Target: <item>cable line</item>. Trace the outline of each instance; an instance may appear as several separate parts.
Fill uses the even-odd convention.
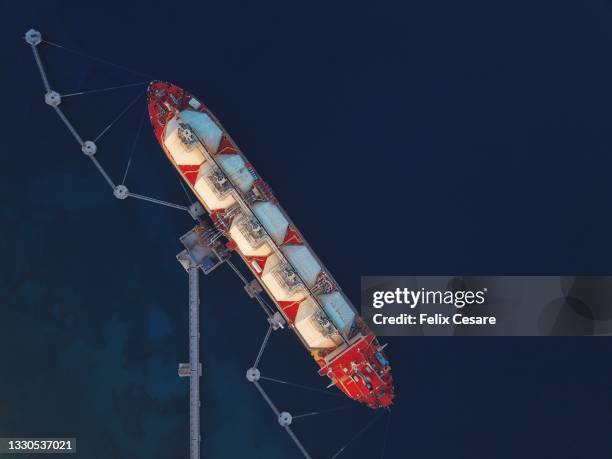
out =
[[[391,416],[391,411],[389,411],[387,415],[387,419],[385,429],[383,436],[383,444],[381,454],[381,459],[384,459],[385,454],[386,450],[388,435]]]
[[[67,94],[62,94],[62,98],[80,95],[103,92],[119,89],[138,86],[150,83],[148,80],[144,82],[132,83],[128,84],[115,86],[111,87],[88,90]]]
[[[144,96],[144,92],[138,94],[136,98],[134,98],[112,122],[94,139],[94,142],[97,142],[115,123],[134,105],[143,94]]]
[[[98,57],[87,54],[81,51],[76,50],[69,48],[57,43],[51,42],[47,40],[42,40],[44,43],[87,58],[106,64],[137,75],[152,79],[157,79],[149,74],[135,71],[124,66]]]
[[[373,418],[353,437],[332,456],[331,459],[335,459],[337,457],[355,440],[359,437],[375,423],[375,421],[379,419],[382,414],[383,413],[380,413]]]
[[[123,185],[126,180],[127,176],[132,160],[133,156],[135,152],[135,148],[139,139],[146,114],[149,108],[145,107],[145,110],[142,115],[136,135],[132,144],[130,155],[127,163],[122,182]]]
[[[293,387],[302,388],[302,389],[321,393],[332,396],[346,398],[335,393],[325,390],[314,388],[307,386],[299,384],[268,377],[261,376],[261,379],[282,384],[288,385]]]
[[[257,368],[258,365],[260,361],[266,346],[269,338],[272,331],[273,330],[272,325],[270,325],[267,331],[254,364],[253,363],[253,368]]]
[[[352,408],[356,408],[360,405],[351,405],[340,407],[332,408],[330,409],[317,411],[293,416],[293,419],[295,419],[312,416],[315,415],[344,410]]]
[[[189,204],[192,205],[193,203],[193,202],[184,184],[181,176],[179,174],[178,177],[179,183],[186,197]]]

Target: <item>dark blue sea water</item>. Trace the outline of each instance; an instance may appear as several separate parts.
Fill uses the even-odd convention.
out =
[[[0,436],[77,436],[80,458],[185,458],[188,453],[187,381],[177,379],[177,363],[187,360],[186,276],[174,258],[180,247],[177,237],[191,228],[192,220],[181,212],[130,200],[119,203],[42,98],[43,92],[31,53],[21,36],[34,26],[49,40],[179,84],[201,98],[224,123],[350,297],[357,303],[361,274],[612,274],[612,230],[612,11],[609,2],[545,0],[498,2],[476,1],[298,3],[282,2],[3,2],[0,46],[2,90],[0,323]],[[388,339],[398,398],[390,416],[385,458],[556,459],[610,457],[612,344],[609,338],[398,338]],[[243,374],[256,355],[267,324],[257,305],[250,301],[227,266],[202,281],[203,449],[207,458],[298,458],[296,450]],[[64,93],[148,80],[49,45],[39,47],[54,88]],[[185,196],[145,121],[126,182],[132,191],[184,204]],[[329,457],[374,416],[367,408],[296,419],[294,426],[316,458]],[[275,333],[261,366],[266,375],[320,388],[325,384],[294,335]],[[129,88],[120,91],[72,97],[61,105],[85,138],[95,137],[141,89]],[[98,158],[118,182],[124,172],[144,108],[142,99],[100,139]],[[264,383],[280,405],[296,414],[348,405],[347,399]],[[338,457],[381,457],[387,418],[383,417]]]

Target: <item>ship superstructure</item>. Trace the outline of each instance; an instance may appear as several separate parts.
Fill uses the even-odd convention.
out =
[[[279,204],[277,199],[219,122],[203,103],[177,85],[155,80],[148,87],[148,105],[150,118],[157,139],[170,160],[206,210],[214,224],[215,232],[209,236],[214,240],[225,239],[227,248],[239,255],[320,367],[319,374],[330,378],[332,383],[350,397],[373,408],[390,407],[393,397],[393,386],[389,363],[376,337],[359,316],[355,309]]]

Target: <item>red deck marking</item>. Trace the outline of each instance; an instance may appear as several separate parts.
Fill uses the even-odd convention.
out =
[[[258,276],[261,277],[264,271],[265,265],[267,261],[268,257],[269,256],[254,256],[252,257],[246,257],[249,261],[249,263],[255,262],[260,269],[260,272],[257,273]]]
[[[287,229],[284,240],[283,239],[283,244],[288,244],[301,245],[304,243],[303,242],[296,230],[290,226]]]
[[[226,209],[215,209],[210,211],[210,216],[214,223],[215,222],[216,222],[223,218],[226,211]]]
[[[217,153],[218,154],[236,154],[239,152],[238,151],[233,145],[227,136],[223,136],[222,140],[218,148]]]
[[[298,312],[299,306],[302,300],[298,301],[276,301],[280,306],[284,312],[290,324],[294,323]]]
[[[235,251],[237,247],[237,243],[233,240],[231,240],[226,243],[226,246],[229,251]]]
[[[195,185],[198,175],[201,164],[196,165],[178,165],[178,167],[185,177],[185,178],[191,185]]]

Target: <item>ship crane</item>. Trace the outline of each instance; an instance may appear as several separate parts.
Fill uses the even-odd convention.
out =
[[[133,198],[186,212],[195,220],[196,226],[179,238],[185,248],[176,257],[187,273],[189,298],[189,363],[179,363],[177,374],[190,380],[190,459],[200,459],[200,395],[199,379],[203,373],[200,357],[199,271],[208,274],[226,263],[239,278],[249,296],[257,301],[267,317],[268,328],[254,363],[246,372],[246,379],[253,384],[274,413],[280,426],[286,431],[304,457],[312,457],[291,428],[292,420],[344,408],[336,408],[293,416],[288,411],[280,411],[259,381],[264,380],[306,388],[300,385],[263,376],[258,366],[273,330],[292,329],[320,366],[319,374],[330,377],[330,387],[335,385],[348,396],[373,408],[390,407],[393,396],[393,386],[383,348],[358,316],[353,307],[280,206],[270,187],[259,176],[214,116],[202,103],[181,88],[161,81],[151,81],[147,90],[150,119],[161,146],[199,201],[186,206],[131,192],[124,184],[131,158],[121,183],[115,183],[98,160],[98,141],[139,98],[134,99],[94,140],[84,140],[61,109],[62,95],[52,89],[38,50],[40,43],[62,46],[44,41],[40,32],[31,28],[24,36],[30,46],[45,89],[44,102],[53,109],[79,145],[83,154],[90,159],[118,200]],[[249,281],[229,258],[235,251],[254,275],[254,279]],[[332,456],[337,457],[378,418],[379,414]],[[104,89],[68,94],[64,97],[146,84],[135,83]],[[199,164],[186,164],[181,161],[194,155],[203,159]],[[171,144],[167,142],[168,132],[175,133],[178,142]],[[362,372],[363,368],[379,377],[376,383]],[[218,133],[217,146],[212,146],[210,132]],[[286,222],[282,235],[273,222]],[[227,206],[211,205],[229,198]],[[208,175],[201,173],[206,162],[209,167]],[[264,292],[272,300],[273,308],[264,297]],[[204,118],[211,124],[201,125]],[[204,217],[210,215],[212,224]],[[236,167],[242,160],[243,168]]]

